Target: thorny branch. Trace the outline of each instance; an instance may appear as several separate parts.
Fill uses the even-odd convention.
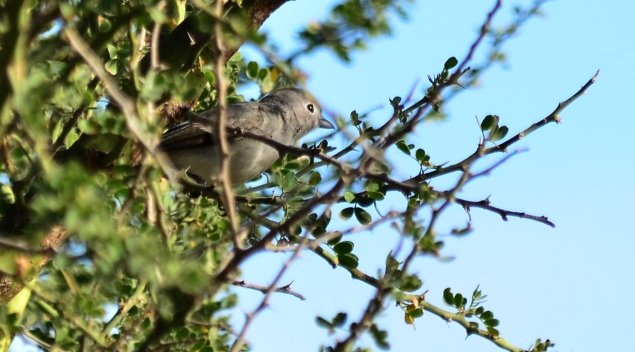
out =
[[[483,209],[499,214],[504,221],[508,221],[508,217],[515,217],[527,219],[539,222],[547,225],[553,227],[556,225],[545,216],[537,216],[521,212],[507,210],[497,207],[491,205],[489,198],[478,201],[472,201],[459,198],[455,198],[456,203],[457,203],[464,207],[469,214],[470,208],[479,208]]]
[[[259,291],[265,294],[270,290],[270,285],[268,286],[260,285],[246,282],[243,280],[236,280],[231,283],[235,286],[246,288],[254,290]],[[291,284],[287,284],[279,287],[274,287],[272,292],[288,294],[297,298],[301,300],[307,299],[301,294],[292,290],[291,288]]]
[[[554,111],[542,119],[536,122],[524,130],[509,138],[504,142],[488,148],[482,154],[487,155],[500,152],[505,152],[509,147],[536,130],[552,122],[558,123],[560,120],[559,114],[568,106],[586,92],[588,88],[596,82],[600,71],[598,70],[581,88],[566,100],[558,104]],[[481,157],[479,153],[475,152],[461,161],[449,166],[436,169],[436,170],[421,174],[411,178],[405,182],[412,183],[418,183],[447,174],[459,171],[463,171],[464,166]]]
[[[227,123],[227,82],[224,71],[224,54],[226,50],[224,41],[224,37],[221,20],[217,20],[222,17],[223,9],[223,1],[216,0],[214,10],[214,14],[217,19],[214,24],[214,29],[215,37],[214,44],[217,56],[214,67],[215,71],[217,96],[218,117],[215,121],[214,130],[214,137],[217,140],[220,166],[220,176],[217,180],[219,184],[223,201],[229,222],[232,239],[236,252],[242,247],[241,240],[239,236],[239,227],[237,215],[235,211],[235,202],[233,190],[231,189],[230,166],[230,152],[226,127]]]
[[[285,262],[280,269],[268,287],[264,291],[264,296],[258,306],[250,313],[246,315],[246,320],[233,345],[230,351],[235,352],[241,351],[242,348],[245,342],[245,338],[248,330],[258,314],[262,312],[269,304],[269,300],[273,292],[279,292],[280,288],[277,286],[283,276],[290,267],[292,262],[296,260],[304,248],[304,246],[299,246]],[[288,284],[286,287],[287,292],[283,292],[288,294]],[[304,299],[300,294],[299,298]]]

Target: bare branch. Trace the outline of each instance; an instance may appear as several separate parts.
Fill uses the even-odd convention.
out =
[[[391,289],[383,286],[383,281],[379,280],[377,283],[377,289],[375,295],[369,300],[362,316],[357,323],[350,325],[349,334],[345,339],[337,343],[334,349],[337,352],[342,352],[351,351],[354,343],[364,332],[370,329],[376,316],[383,310],[383,303],[387,295],[390,293]]]
[[[468,213],[472,207],[484,209],[495,213],[499,214],[504,221],[508,221],[508,217],[516,217],[536,221],[547,225],[553,227],[556,225],[545,216],[539,216],[528,214],[524,212],[519,212],[507,210],[497,207],[491,205],[489,198],[478,201],[472,201],[459,198],[455,198],[456,203],[457,203],[464,207]]]
[[[0,247],[4,247],[5,249],[24,253],[33,254],[39,254],[50,255],[54,253],[55,251],[52,247],[34,248],[31,247],[26,244],[15,241],[9,240],[10,237],[0,233]]]
[[[279,292],[280,288],[277,286],[284,274],[289,268],[292,262],[297,259],[309,240],[307,236],[302,243],[285,262],[276,275],[271,283],[264,292],[264,296],[261,302],[256,309],[246,316],[246,320],[230,351],[235,352],[241,351],[242,347],[244,344],[247,331],[257,315],[261,312],[268,306],[270,298],[273,292]],[[285,289],[288,290],[288,284]]]
[[[512,145],[536,130],[552,122],[558,122],[560,113],[574,101],[584,94],[590,86],[596,82],[599,72],[598,70],[579,90],[566,100],[558,104],[555,110],[544,118],[536,122],[521,132],[511,137],[504,142],[492,147],[488,148],[484,151],[484,155],[488,155],[494,153],[506,151]],[[459,162],[446,167],[441,167],[435,170],[415,176],[404,182],[409,183],[417,183],[451,173],[464,170],[465,165],[480,157],[479,153],[475,152]]]
[[[489,154],[501,151],[506,151],[508,147],[523,138],[542,127],[552,122],[556,123],[560,123],[560,113],[572,103],[584,94],[588,88],[596,82],[600,72],[599,69],[579,90],[570,97],[564,101],[559,103],[552,113],[551,113],[544,118],[536,122],[521,132],[502,143],[487,150],[486,153]]]
[[[243,280],[234,280],[231,284],[235,286],[246,288],[262,292],[264,295],[270,290],[270,286],[259,285],[251,283],[248,283]],[[301,294],[292,290],[291,289],[291,283],[289,284],[278,287],[276,287],[271,291],[277,293],[282,293],[290,295],[295,297],[301,300],[306,300],[306,298]]]

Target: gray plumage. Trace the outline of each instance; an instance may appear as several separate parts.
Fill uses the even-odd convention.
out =
[[[305,91],[297,88],[287,88],[274,91],[257,102],[245,102],[228,105],[226,111],[227,127],[259,135],[286,145],[293,145],[301,138],[316,127],[334,128],[332,124],[322,116],[321,108],[315,98]],[[218,109],[214,108],[199,114],[187,113],[187,121],[173,127],[163,134],[159,148],[164,151],[177,169],[184,170],[211,185],[219,176],[219,153],[213,134],[213,123],[218,117]],[[239,184],[251,180],[269,168],[280,156],[277,150],[261,142],[249,138],[231,137],[229,141],[230,158],[229,156],[231,184]]]

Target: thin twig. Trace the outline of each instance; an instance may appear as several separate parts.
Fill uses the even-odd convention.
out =
[[[284,274],[289,268],[292,262],[297,259],[302,251],[303,247],[299,246],[285,262],[282,267],[278,272],[273,280],[264,293],[264,296],[257,308],[250,313],[246,315],[246,320],[233,345],[230,351],[233,352],[237,352],[241,350],[245,342],[246,333],[258,314],[264,310],[268,306],[270,298],[273,292],[275,292],[280,288],[277,288],[278,283],[282,278]]]
[[[504,221],[508,221],[508,217],[516,217],[536,221],[547,225],[555,228],[555,224],[549,220],[547,216],[540,216],[528,214],[524,212],[520,212],[512,211],[493,206],[490,203],[489,198],[483,200],[477,201],[472,201],[459,198],[455,198],[455,201],[466,209],[467,213],[472,207],[483,209],[499,214]]]
[[[499,152],[504,152],[512,145],[536,130],[552,122],[560,122],[559,114],[574,101],[584,94],[597,80],[600,71],[598,70],[582,87],[566,100],[559,103],[555,110],[544,118],[534,123],[526,129],[511,137],[504,142],[492,147],[488,148],[484,151],[484,155],[487,155]],[[418,183],[447,174],[459,171],[463,171],[465,165],[480,157],[479,153],[475,152],[466,158],[454,164],[412,177],[404,183]]]
[[[560,123],[560,113],[572,103],[584,94],[588,88],[596,82],[600,72],[598,69],[595,74],[576,92],[566,100],[559,103],[555,109],[549,115],[533,124],[521,132],[506,141],[487,150],[486,153],[488,154],[500,151],[506,151],[508,147],[523,138],[542,127],[550,123]]]
[[[378,280],[377,282],[375,295],[369,300],[362,316],[357,323],[350,325],[349,334],[346,338],[337,343],[334,349],[335,352],[344,352],[353,350],[353,345],[358,338],[366,331],[370,329],[376,316],[383,310],[383,303],[385,299],[392,290],[390,286],[386,287],[385,288],[383,280]]]
[[[50,247],[42,248],[37,248],[29,247],[28,245],[10,240],[8,235],[0,234],[0,247],[7,249],[30,254],[37,254],[50,255],[55,253],[54,249]]]
[[[160,63],[159,58],[160,48],[159,46],[160,42],[159,37],[160,39],[160,33],[161,23],[157,21],[154,26],[151,36],[150,60],[151,64],[151,70],[158,70]],[[165,2],[160,2],[157,11],[163,11],[165,6]]]
[[[313,198],[289,218],[278,226],[272,229],[266,234],[256,243],[252,246],[246,249],[234,253],[223,266],[216,276],[214,281],[225,282],[244,260],[266,247],[278,234],[288,232],[292,226],[296,225],[299,221],[309,214],[317,205],[337,199],[340,191],[348,184],[353,181],[350,176],[345,176],[339,180],[330,190],[321,196]]]
[[[489,31],[493,19],[495,15],[499,10],[502,4],[501,0],[497,0],[494,6],[487,15],[485,20],[482,25],[478,36],[472,43],[466,55],[454,72],[448,79],[427,94],[420,100],[409,107],[404,109],[402,113],[407,115],[416,110],[416,115],[409,120],[397,131],[386,137],[382,145],[386,146],[394,144],[406,134],[414,129],[415,125],[421,120],[424,115],[424,108],[436,105],[441,99],[442,93],[447,87],[458,84],[461,77],[470,70],[468,66],[477,49],[482,41]]]
[[[250,289],[258,291],[265,294],[270,290],[270,286],[261,285],[250,283],[248,283],[243,280],[236,280],[231,282],[232,285],[236,286]],[[301,294],[292,290],[291,289],[291,284],[287,284],[279,287],[275,287],[271,292],[287,294],[295,297],[301,300],[306,300],[306,298]]]
[[[224,2],[221,0],[216,0],[214,10],[215,17],[214,26],[216,57],[214,70],[216,81],[218,117],[214,122],[214,134],[218,147],[220,173],[217,181],[220,187],[222,199],[229,223],[233,243],[235,251],[239,251],[242,247],[242,241],[239,237],[239,225],[237,215],[235,209],[235,202],[233,190],[231,188],[232,181],[230,171],[230,147],[226,128],[227,124],[227,81],[224,71],[224,56],[225,48],[223,28],[221,19],[223,14],[223,8]]]
[[[137,284],[135,290],[130,297],[126,300],[125,304],[121,305],[117,312],[113,316],[107,323],[102,333],[105,339],[109,336],[113,329],[117,327],[121,320],[126,317],[127,312],[131,309],[138,303],[145,291],[146,286],[147,282],[144,280],[140,280]]]

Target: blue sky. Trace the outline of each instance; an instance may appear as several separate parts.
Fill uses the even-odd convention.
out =
[[[499,318],[501,335],[520,347],[528,347],[537,338],[549,338],[556,342],[555,351],[623,350],[632,345],[630,338],[635,310],[629,299],[634,289],[635,245],[631,220],[635,190],[632,180],[634,169],[631,153],[635,152],[635,117],[632,112],[635,53],[634,3],[625,1],[588,1],[559,0],[544,4],[545,17],[532,19],[504,48],[509,57],[507,66],[494,68],[483,77],[481,87],[462,93],[447,107],[448,121],[419,125],[417,139],[437,164],[456,161],[472,151],[481,137],[474,118],[497,113],[514,134],[551,112],[558,102],[568,98],[600,68],[599,80],[585,95],[563,112],[561,125],[549,125],[515,145],[517,149],[528,149],[505,163],[490,176],[471,183],[460,196],[476,200],[489,196],[495,206],[547,216],[557,224],[555,229],[534,222],[512,218],[504,223],[498,216],[476,209],[472,211],[474,232],[463,238],[446,237],[444,254],[455,259],[444,263],[428,257],[418,260],[413,270],[421,274],[430,302],[443,306],[441,295],[445,286],[469,295],[478,284],[489,298],[485,305]],[[368,50],[353,54],[351,64],[343,64],[325,50],[302,59],[301,66],[308,74],[308,86],[328,109],[347,115],[351,110],[366,111],[397,95],[404,95],[418,79],[424,85],[427,76],[436,73],[449,56],[463,57],[493,1],[418,1],[409,8],[409,21],[396,20],[392,36],[371,41]],[[247,337],[257,351],[311,351],[320,343],[332,343],[333,338],[313,323],[316,315],[331,317],[340,311],[348,311],[355,320],[373,291],[361,282],[353,281],[343,269],[332,270],[320,259],[308,253],[302,256],[284,278],[308,298],[303,303],[287,296],[274,296],[269,309],[257,318]],[[477,337],[466,338],[463,328],[428,314],[416,321],[416,328],[403,324],[402,312],[389,304],[378,323],[389,332],[393,350],[476,351],[498,351],[497,346]],[[294,33],[306,22],[322,18],[329,8],[324,2],[303,0],[288,2],[268,20],[264,28],[285,51],[294,48]],[[397,237],[384,227],[371,233],[354,237],[361,268],[372,274],[381,266],[388,251],[397,247]],[[283,255],[264,255],[251,259],[244,268],[246,281],[266,282],[286,259]],[[445,215],[440,230],[465,224],[467,217],[457,206]],[[240,311],[249,312],[262,296],[243,291]],[[495,23],[504,23],[512,5],[530,2],[506,2]],[[379,120],[387,115],[385,108],[372,115]],[[396,175],[409,176],[408,170],[398,170]]]

